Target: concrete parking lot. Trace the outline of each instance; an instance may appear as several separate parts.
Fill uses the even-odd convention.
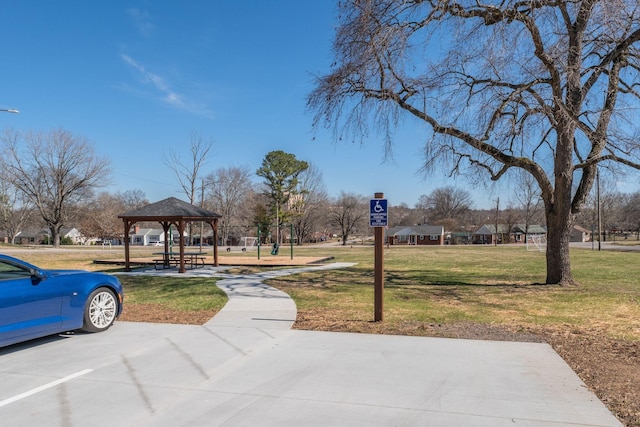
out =
[[[0,349],[0,417],[11,426],[244,426],[333,425],[502,426],[618,426],[622,425],[547,344],[500,342],[301,331],[290,330],[296,316],[295,304],[287,295],[262,283],[266,278],[300,270],[294,269],[240,277],[226,275],[222,269],[204,268],[188,273],[223,277],[217,284],[229,294],[229,302],[213,320],[201,326],[117,322],[109,331],[99,334],[74,334],[55,336]],[[344,267],[340,263],[310,269]],[[147,274],[170,274],[152,271]]]

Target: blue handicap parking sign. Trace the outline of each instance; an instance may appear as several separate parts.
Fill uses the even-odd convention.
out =
[[[386,227],[388,224],[387,199],[370,199],[370,227]]]

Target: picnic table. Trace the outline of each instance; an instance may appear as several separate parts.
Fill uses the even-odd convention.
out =
[[[180,262],[180,252],[156,252],[152,255],[160,255],[163,257],[154,259],[153,260],[156,271],[160,266],[164,269],[174,266],[179,266]],[[184,252],[184,263],[190,265],[190,268],[204,267],[204,261],[207,254],[206,252]]]

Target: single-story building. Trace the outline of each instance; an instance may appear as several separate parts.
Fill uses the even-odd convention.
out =
[[[40,229],[30,228],[22,230],[16,234],[15,241],[16,244],[25,245],[37,245],[44,244],[48,240],[50,233],[48,229]]]
[[[591,231],[586,229],[583,227],[576,225],[574,225],[570,233],[570,242],[587,242],[591,241]]]
[[[60,238],[69,238],[74,245],[83,244],[86,240],[80,231],[75,228],[71,227],[62,227],[60,231]]]
[[[130,236],[130,245],[141,246],[158,245],[164,242],[164,231],[160,228],[142,228],[134,225],[134,229]],[[178,230],[174,228],[171,233],[173,244],[177,244],[179,240]],[[184,238],[188,237],[188,233],[185,229]]]
[[[506,224],[492,224],[483,224],[477,231],[473,233],[472,239],[472,243],[477,244],[493,244],[496,242],[500,244],[505,243],[526,243],[526,236],[537,235],[546,236],[546,229],[540,225],[528,225],[528,227],[524,224],[515,224],[510,227]]]
[[[472,232],[462,231],[460,232],[453,232],[446,236],[448,244],[455,245],[462,245],[471,243],[472,239]]]
[[[385,230],[385,243],[392,245],[444,245],[444,226],[436,226],[422,225],[420,226],[399,226],[390,228]]]
[[[47,228],[43,228],[39,229],[34,228],[30,229],[26,229],[17,233],[15,240],[15,244],[26,245],[38,245],[48,243],[50,243],[51,237],[51,231]],[[70,240],[72,244],[82,244],[84,241],[84,237],[80,232],[80,231],[73,227],[62,227],[60,231],[60,239],[64,239],[66,238]]]

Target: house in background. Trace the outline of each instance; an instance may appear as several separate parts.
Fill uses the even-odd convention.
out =
[[[207,230],[206,228],[202,230],[202,234],[200,234],[200,227],[195,227],[192,235],[191,236],[192,244],[196,246],[200,245],[202,239],[202,245],[213,245],[213,230]],[[239,243],[237,243],[227,243],[227,245],[235,245]],[[231,238],[227,240],[231,240],[235,242],[239,241],[237,239],[232,240]]]
[[[540,225],[529,225],[527,229],[526,224],[517,224],[512,227],[512,230],[510,236],[510,243],[520,243],[524,244],[528,242],[526,242],[527,236],[546,236],[547,233],[546,228]]]
[[[43,228],[39,229],[33,228],[31,229],[26,229],[18,233],[15,238],[15,243],[22,245],[34,245],[51,244],[51,231],[47,228]],[[68,239],[71,244],[82,244],[86,240],[80,231],[73,227],[62,227],[60,231],[60,237],[61,241],[64,239]]]
[[[392,227],[385,230],[385,243],[392,245],[444,245],[444,226],[435,226],[423,225],[421,226],[402,226]]]
[[[446,237],[448,244],[457,245],[461,245],[470,244],[472,240],[472,233],[467,231],[462,231],[460,232],[453,232],[447,235]]]
[[[72,244],[76,245],[83,244],[86,239],[78,229],[71,227],[62,227],[60,231],[60,239],[66,238],[70,240]]]
[[[160,228],[142,228],[138,226],[135,226],[129,236],[131,245],[140,246],[158,245],[164,242],[164,231]],[[174,225],[171,233],[173,244],[178,244],[179,240],[179,234]],[[185,240],[188,236],[188,233],[185,229],[184,236]]]
[[[497,226],[494,224],[483,224],[478,230],[473,233],[472,238],[472,244],[488,244],[503,243],[500,236],[507,235],[509,231],[507,225],[503,224],[498,224]]]
[[[39,245],[43,244],[48,240],[50,232],[46,229],[41,229],[29,228],[18,232],[15,238],[15,243],[21,245]]]
[[[546,229],[539,225],[529,225],[528,227],[524,224],[516,224],[509,226],[506,224],[492,224],[483,224],[477,231],[473,233],[472,239],[472,243],[477,244],[488,244],[519,243],[523,244],[526,243],[526,236],[546,236]]]
[[[133,231],[130,235],[130,241],[131,245],[142,246],[154,245],[159,242],[164,242],[164,232],[162,229],[154,228],[142,228],[136,226]],[[177,234],[177,230],[175,233]]]
[[[591,241],[591,232],[583,227],[576,225],[574,225],[570,233],[570,242],[587,242]]]

